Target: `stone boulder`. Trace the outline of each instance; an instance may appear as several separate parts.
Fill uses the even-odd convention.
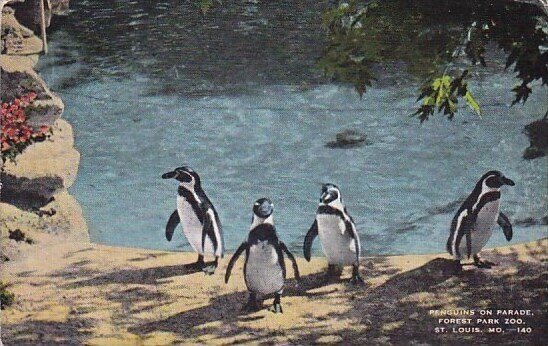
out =
[[[336,134],[336,140],[326,143],[326,147],[331,148],[343,149],[360,147],[364,145],[369,145],[373,143],[369,140],[368,140],[366,135],[356,130],[348,129]]]
[[[63,188],[71,187],[76,178],[80,159],[80,154],[74,147],[73,131],[71,125],[63,119],[58,119],[55,123],[52,129],[53,133],[49,138],[42,142],[35,143],[28,147],[20,154],[16,158],[15,162],[7,161],[4,165],[4,172],[20,178],[36,179],[42,177],[57,177],[61,179]]]
[[[523,154],[523,159],[533,159],[545,156],[548,149],[548,120],[546,116],[544,118],[533,122],[529,124],[524,127],[524,132],[529,138],[530,142],[530,146],[526,148]]]
[[[39,54],[42,50],[42,40],[34,34],[32,30],[21,24],[19,20],[16,18],[14,9],[6,6],[2,11],[2,26],[1,31],[2,35],[0,51],[4,54],[13,54],[22,55]]]

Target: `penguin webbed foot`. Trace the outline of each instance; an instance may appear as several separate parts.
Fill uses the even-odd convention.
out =
[[[485,260],[481,260],[479,256],[475,255],[477,256],[474,256],[474,265],[478,268],[490,269],[491,268],[494,266],[496,266],[496,263],[489,261]]]
[[[353,268],[352,278],[351,278],[350,282],[352,285],[359,286],[364,286],[365,284],[365,283],[362,277],[360,276],[359,271],[359,267],[358,265],[354,265]]]
[[[352,276],[351,280],[350,281],[351,284],[357,286],[364,286],[365,284],[364,280],[363,279],[360,275],[355,275],[357,276]]]
[[[203,265],[202,271],[207,275],[212,275],[214,274],[216,269],[218,266],[218,257],[216,257],[214,262],[211,264],[207,266],[206,267],[204,262]]]
[[[283,313],[283,309],[282,308],[281,303],[274,303],[270,308],[269,306],[268,310],[274,313]]]
[[[217,267],[217,265],[215,264],[210,264],[212,265],[204,266],[202,269],[205,275],[212,275],[214,274]]]
[[[274,313],[283,313],[283,310],[281,304],[281,294],[279,293],[278,292],[275,296],[274,301],[272,306],[268,308],[268,310]]]

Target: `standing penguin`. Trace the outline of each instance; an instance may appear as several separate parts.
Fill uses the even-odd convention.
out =
[[[244,275],[246,286],[250,292],[249,299],[244,309],[248,311],[256,311],[262,306],[257,299],[258,295],[262,296],[274,293],[275,295],[273,306],[269,310],[275,313],[282,313],[281,300],[286,273],[283,251],[287,254],[288,258],[292,261],[295,278],[300,279],[298,267],[295,258],[283,242],[279,240],[273,222],[273,204],[268,198],[261,198],[253,204],[253,217],[247,241],[241,244],[229,262],[225,276],[225,284],[229,279],[233,266],[244,250],[246,252],[244,268]]]
[[[344,266],[353,265],[353,270],[351,282],[354,284],[363,284],[363,280],[359,273],[359,261],[361,249],[359,236],[356,229],[355,223],[343,204],[339,188],[333,184],[323,184],[322,189],[319,206],[317,210],[315,221],[307,233],[305,237],[303,249],[306,260],[310,262],[311,254],[311,248],[315,237],[319,235],[323,251],[327,258],[328,264],[328,274],[332,274],[335,270],[337,266]]]
[[[207,275],[212,275],[217,267],[219,257],[223,258],[224,250],[224,242],[222,228],[217,212],[201,187],[201,183],[199,175],[189,167],[183,166],[162,175],[162,179],[169,179],[174,178],[179,182],[177,201],[177,208],[171,215],[166,226],[165,234],[168,241],[171,241],[176,226],[181,223],[183,227],[183,231],[194,251],[198,253],[198,258],[195,266],[202,269]],[[204,259],[204,254],[213,254],[215,258],[214,264],[209,266],[205,266]]]
[[[469,258],[473,255],[474,263],[478,268],[490,268],[494,263],[480,260],[478,254],[488,241],[492,234],[492,229],[496,223],[502,228],[505,236],[509,242],[512,238],[512,226],[507,216],[500,212],[500,190],[501,186],[506,185],[514,186],[515,182],[505,177],[500,171],[489,171],[481,177],[474,189],[459,209],[454,217],[452,221],[450,233],[447,243],[447,251],[453,256],[458,272],[462,269],[460,261],[465,257]]]

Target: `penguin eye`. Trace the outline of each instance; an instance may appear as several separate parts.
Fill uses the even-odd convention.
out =
[[[186,172],[182,171],[184,172],[181,172],[182,181],[188,183],[189,183],[193,180],[192,179],[191,175]]]
[[[495,176],[490,176],[485,182],[488,187],[492,188],[496,188],[501,186],[500,180],[499,178]]]

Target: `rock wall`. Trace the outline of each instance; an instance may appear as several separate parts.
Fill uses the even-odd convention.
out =
[[[9,258],[22,253],[36,244],[54,241],[89,241],[88,229],[81,209],[77,201],[66,190],[74,183],[77,175],[80,158],[80,154],[74,147],[74,138],[71,125],[61,117],[65,106],[61,99],[51,91],[43,80],[34,70],[34,66],[38,60],[42,45],[40,38],[31,30],[20,23],[18,17],[32,18],[32,13],[15,13],[32,7],[27,0],[27,5],[14,8],[6,7],[2,13],[2,55],[0,55],[0,71],[1,75],[0,94],[3,103],[30,91],[37,92],[37,97],[31,111],[27,113],[28,121],[31,126],[37,127],[44,124],[52,127],[52,135],[44,141],[32,144],[16,157],[15,162],[7,161],[3,163],[1,174],[2,184],[0,199],[0,239],[2,243],[2,254]],[[30,241],[13,240],[16,229],[22,231]],[[50,1],[62,8],[68,7],[68,1]]]

